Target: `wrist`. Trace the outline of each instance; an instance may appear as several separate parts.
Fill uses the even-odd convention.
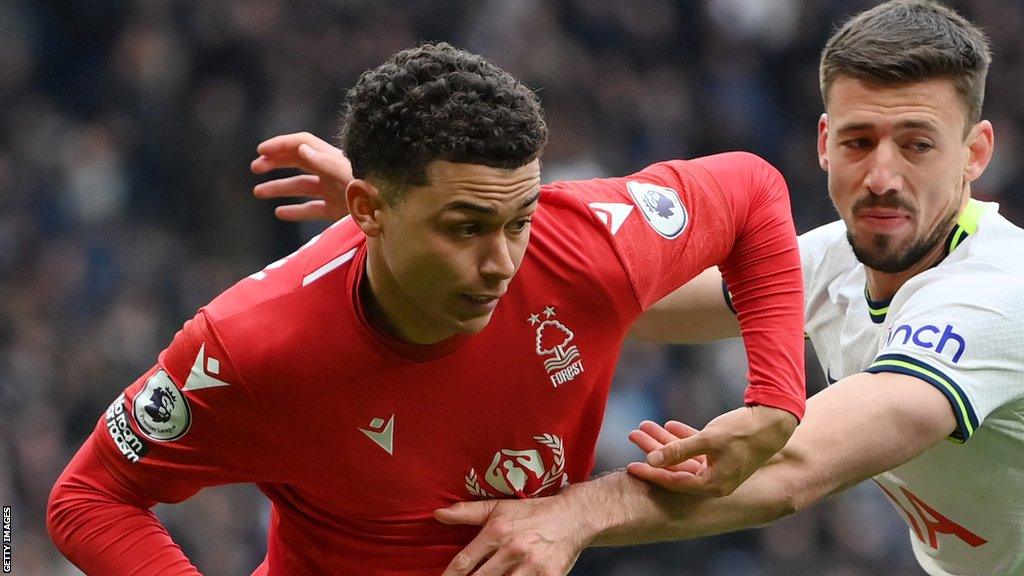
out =
[[[621,469],[586,482],[567,487],[560,495],[566,496],[579,516],[580,535],[582,547],[597,546],[615,546],[647,543],[672,538],[672,532],[670,512],[673,506],[664,500],[673,496],[651,484],[638,479]]]
[[[765,443],[774,446],[776,451],[783,447],[795,430],[799,422],[796,416],[790,412],[783,409],[761,405],[752,405],[750,408],[755,419],[759,423],[760,433]]]

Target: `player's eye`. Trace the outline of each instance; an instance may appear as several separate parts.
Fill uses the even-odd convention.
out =
[[[917,153],[925,153],[933,149],[934,147],[931,143],[924,141],[911,141],[904,146]]]
[[[469,238],[479,234],[481,230],[481,226],[476,223],[465,223],[454,226],[452,230],[453,234],[459,237]]]
[[[531,218],[524,218],[515,221],[507,225],[507,229],[514,234],[519,234],[525,231],[531,222]]]
[[[853,138],[846,140],[842,142],[842,146],[853,149],[866,149],[870,147],[871,143],[870,139],[863,137],[859,138]]]

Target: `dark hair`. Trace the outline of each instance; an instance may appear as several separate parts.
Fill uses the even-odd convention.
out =
[[[982,30],[950,8],[928,0],[892,0],[852,17],[829,39],[821,55],[819,74],[823,102],[828,106],[828,90],[838,76],[849,76],[863,80],[900,84],[939,78],[951,78],[965,108],[967,121],[965,133],[980,119],[987,73],[991,58],[989,44]]]
[[[345,98],[341,134],[342,147],[350,159],[355,177],[376,179],[386,201],[393,207],[409,185],[428,185],[426,166],[434,161],[441,160],[510,169],[521,167],[538,158],[547,138],[547,131],[537,96],[511,75],[478,56],[444,43],[428,43],[396,53],[375,69],[364,72]]]

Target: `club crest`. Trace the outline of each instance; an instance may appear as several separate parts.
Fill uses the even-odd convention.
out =
[[[535,329],[535,352],[542,357],[547,357],[543,362],[544,367],[549,376],[551,383],[555,388],[574,379],[584,371],[583,362],[578,347],[571,343],[575,338],[575,333],[563,323],[555,319],[556,313],[553,306],[546,306],[541,313],[530,315],[527,320]]]
[[[482,498],[516,497],[527,498],[550,494],[568,484],[568,476],[564,471],[564,448],[562,439],[554,434],[543,434],[532,437],[541,447],[522,450],[504,449],[496,451],[481,480],[473,467],[465,477],[465,487],[471,495]]]

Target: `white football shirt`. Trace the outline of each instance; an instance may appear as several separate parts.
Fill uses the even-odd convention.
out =
[[[806,290],[806,330],[830,383],[857,372],[894,372],[911,375],[931,384],[948,398],[959,425],[951,437],[903,465],[874,478],[909,525],[914,552],[925,571],[933,575],[999,575],[1024,574],[1024,231],[998,214],[998,205],[971,200],[946,243],[948,254],[939,264],[907,281],[890,301],[871,301],[867,295],[865,271],[850,248],[842,220],[805,233],[800,239]]]

